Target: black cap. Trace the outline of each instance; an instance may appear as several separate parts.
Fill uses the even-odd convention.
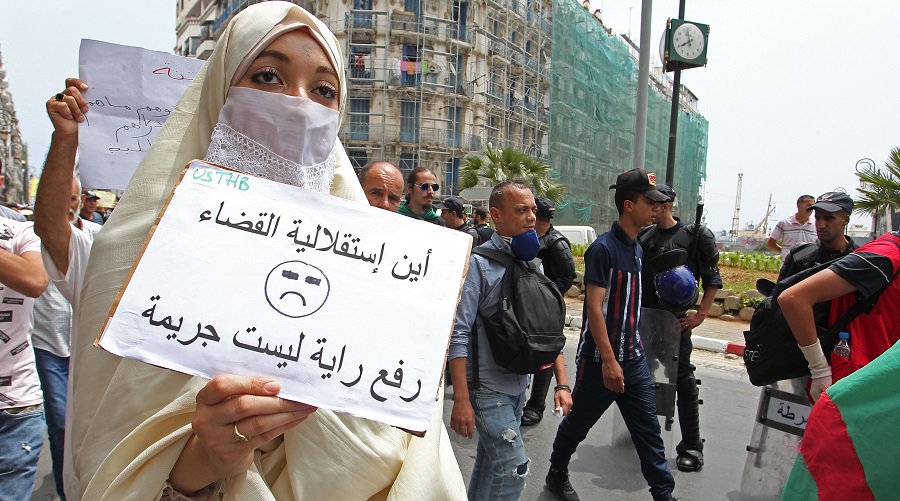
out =
[[[806,210],[811,211],[818,208],[828,212],[836,212],[842,210],[852,215],[853,207],[853,201],[846,193],[840,192],[830,192],[819,196],[816,200],[816,202]]]
[[[86,196],[86,200],[98,199],[100,198],[95,192],[88,190],[82,190],[82,195]]]
[[[610,189],[633,191],[638,192],[657,202],[668,202],[670,198],[656,189],[656,177],[654,173],[641,169],[631,169],[619,175],[614,185],[610,186]]]
[[[676,197],[676,193],[668,185],[662,184],[656,184],[656,190],[668,197],[670,201],[674,201]]]
[[[461,198],[454,196],[450,196],[441,201],[433,203],[433,207],[444,210],[448,210],[452,211],[456,213],[458,217],[463,217],[464,211],[464,206],[463,201]]]
[[[556,209],[552,201],[546,198],[542,197],[536,197],[535,200],[537,207],[537,216],[543,219],[552,219],[555,214]]]

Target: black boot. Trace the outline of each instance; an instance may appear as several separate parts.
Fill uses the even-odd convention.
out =
[[[530,397],[524,406],[521,426],[532,426],[537,424],[541,421],[546,405],[546,398],[553,375],[552,368],[548,368],[539,371],[534,374],[532,381]]]
[[[568,472],[551,467],[546,477],[546,485],[549,490],[560,499],[567,501],[579,501],[579,497],[572,486],[569,480]]]
[[[682,440],[676,448],[678,454],[676,464],[679,470],[687,472],[699,471],[704,464],[702,451],[703,445],[699,430],[699,392],[694,374],[694,368],[692,364],[686,374],[680,374],[677,383],[677,393],[678,397],[677,404],[678,415],[682,436]]]

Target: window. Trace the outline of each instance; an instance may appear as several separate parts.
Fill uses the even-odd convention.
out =
[[[365,47],[352,47],[349,63],[351,80],[355,83],[366,84],[370,84],[372,83],[365,80],[372,80],[372,74],[370,69],[367,69],[367,60],[370,56],[371,52],[371,48]]]
[[[403,58],[400,63],[401,79],[401,84],[405,86],[418,86],[420,81],[421,73],[420,51],[418,45],[408,44],[403,44]]]
[[[412,100],[401,100],[401,121],[400,140],[403,142],[409,142],[413,143],[418,142],[419,130],[419,102]]]
[[[358,28],[373,28],[374,26],[373,14],[367,13],[353,13],[353,27]],[[354,0],[354,10],[372,10],[372,0]]]
[[[452,37],[459,40],[466,40],[466,23],[468,4],[467,2],[460,2],[459,0],[455,0],[453,4],[452,19],[457,22],[457,26],[453,26],[451,32]]]
[[[421,19],[421,10],[422,0],[404,0],[404,10],[415,14],[416,21],[419,22]]]
[[[365,141],[369,139],[369,126],[370,98],[367,97],[363,98],[350,98],[350,140]]]
[[[458,181],[460,165],[460,159],[454,158],[447,162],[445,169],[444,189],[446,194],[451,194],[458,195]]]
[[[464,109],[460,107],[448,107],[448,146],[455,148],[460,147],[461,129],[462,122],[464,119]]]
[[[417,153],[402,153],[400,157],[400,169],[403,174],[404,179],[406,179],[411,171],[416,168],[417,160]]]
[[[366,150],[348,149],[347,152],[349,158],[352,166],[357,173],[365,166],[368,161],[367,153]]]

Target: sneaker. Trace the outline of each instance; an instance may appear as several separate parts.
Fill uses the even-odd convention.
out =
[[[567,501],[579,501],[579,497],[570,483],[568,472],[556,469],[551,467],[546,477],[546,485],[548,489],[560,499]]]

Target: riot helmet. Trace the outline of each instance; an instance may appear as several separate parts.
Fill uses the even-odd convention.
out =
[[[687,266],[682,265],[665,271],[657,272],[654,276],[654,281],[657,293],[662,304],[668,309],[680,311],[685,311],[696,305],[698,297],[698,288],[697,283],[693,274]]]

